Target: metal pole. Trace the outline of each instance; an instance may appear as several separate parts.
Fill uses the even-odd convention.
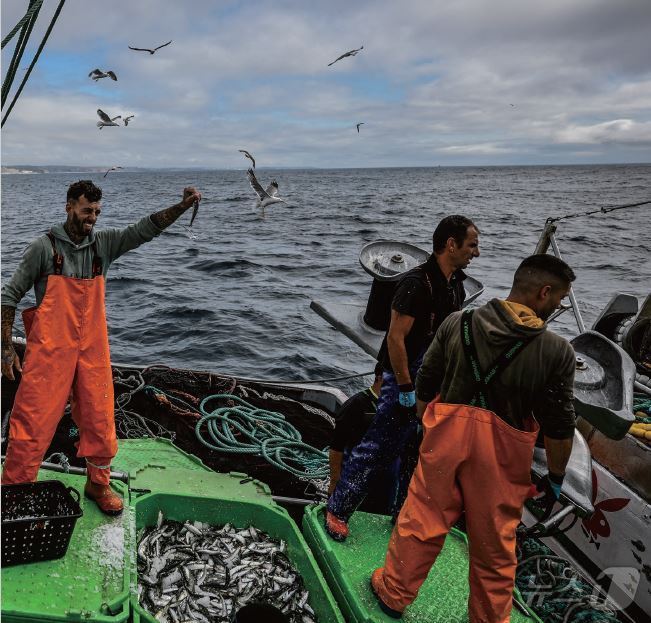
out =
[[[550,238],[556,230],[556,226],[553,222],[548,219],[545,223],[545,225],[538,242],[534,254],[543,254],[547,253],[550,243]]]
[[[298,498],[294,498],[281,496],[272,496],[272,498],[275,502],[288,505],[307,506],[313,504],[320,503],[316,500],[311,500]]]
[[[43,462],[39,465],[41,469],[63,473],[68,473],[76,475],[86,475],[87,472],[86,468],[71,466],[65,467],[59,464]],[[128,484],[129,480],[129,474],[124,472],[110,471],[110,478],[113,480],[119,480]],[[2,454],[2,461],[4,461],[6,457]]]
[[[582,318],[575,295],[571,286],[570,285],[569,297],[580,334],[581,333],[585,332],[585,325]],[[561,253],[555,238],[553,231],[549,231],[548,237],[555,255],[558,259],[562,259]]]

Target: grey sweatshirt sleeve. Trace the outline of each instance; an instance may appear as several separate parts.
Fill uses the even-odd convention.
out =
[[[157,227],[152,221],[150,216],[145,216],[141,220],[122,229],[107,229],[99,231],[97,235],[98,239],[99,253],[107,257],[108,263],[112,262],[128,251],[132,250],[149,241],[160,234],[162,230]]]
[[[445,345],[450,329],[453,324],[457,314],[453,314],[443,321],[424,356],[422,364],[418,371],[416,379],[416,394],[418,399],[429,403],[440,391],[445,375]]]
[[[42,273],[42,267],[46,258],[51,258],[51,246],[48,254],[48,250],[41,237],[31,243],[26,249],[20,262],[10,281],[6,283],[2,286],[1,297],[1,304],[10,307],[17,307],[24,296],[34,285]]]
[[[573,387],[576,362],[573,348],[567,341],[563,340],[564,346],[560,349],[559,356],[550,378],[540,400],[533,409],[534,415],[540,424],[543,434],[553,439],[567,439],[573,437],[575,426],[575,419]]]

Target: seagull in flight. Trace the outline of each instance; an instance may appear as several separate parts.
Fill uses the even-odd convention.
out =
[[[356,124],[357,131],[359,134],[360,130],[360,126],[364,124],[364,122],[361,122]]]
[[[113,81],[117,81],[117,77],[115,73],[109,70],[105,72],[97,68],[88,73],[88,77],[92,78],[95,82],[102,78],[110,77]]]
[[[347,52],[343,54],[336,59],[330,63],[328,65],[329,67],[338,61],[347,57],[351,57],[354,56],[360,51],[364,48],[363,44],[359,49],[355,49]]]
[[[133,118],[135,117],[135,115],[131,115],[123,118],[124,126],[128,126],[129,121]]]
[[[112,118],[102,110],[98,108],[97,113],[101,120],[97,122],[97,125],[100,130],[105,126],[118,126],[119,124],[114,122],[122,116],[120,115]]]
[[[107,170],[103,177],[106,178],[109,172],[117,170],[124,168],[120,166],[114,166]]]
[[[244,154],[246,158],[250,159],[251,160],[253,164],[253,168],[255,169],[255,160],[254,158],[248,151],[240,149],[238,151]]]
[[[268,205],[278,202],[286,203],[286,201],[278,197],[278,183],[274,180],[270,183],[266,190],[262,188],[255,176],[253,169],[249,168],[247,172],[247,176],[251,186],[257,195],[258,197],[258,201],[255,206],[264,208]]]
[[[146,51],[150,53],[152,55],[158,50],[172,43],[172,40],[168,41],[168,42],[161,45],[153,49],[144,48],[140,48],[129,46],[128,45],[129,49],[137,51]]]

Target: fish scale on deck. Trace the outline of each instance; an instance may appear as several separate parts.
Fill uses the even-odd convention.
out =
[[[315,613],[308,603],[309,591],[305,589],[302,578],[293,567],[286,554],[286,542],[273,540],[265,533],[252,526],[238,531],[228,523],[220,528],[199,521],[181,523],[163,520],[163,513],[159,512],[157,526],[144,531],[139,541],[137,551],[139,579],[138,592],[140,604],[148,610],[160,621],[173,623],[188,620],[210,623],[217,621],[230,621],[234,612],[249,603],[261,601],[274,605],[288,617],[288,621],[299,623],[315,623]]]

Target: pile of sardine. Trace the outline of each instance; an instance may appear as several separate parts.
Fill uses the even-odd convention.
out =
[[[234,613],[249,602],[263,602],[279,608],[291,623],[316,623],[315,613],[308,603],[309,593],[305,588],[301,577],[291,564],[285,552],[285,541],[276,541],[253,526],[238,531],[228,523],[220,528],[196,521],[181,523],[173,521],[163,521],[163,514],[159,512],[157,527],[143,530],[137,549],[139,603],[162,623],[177,623],[193,621],[200,623],[229,622]]]

